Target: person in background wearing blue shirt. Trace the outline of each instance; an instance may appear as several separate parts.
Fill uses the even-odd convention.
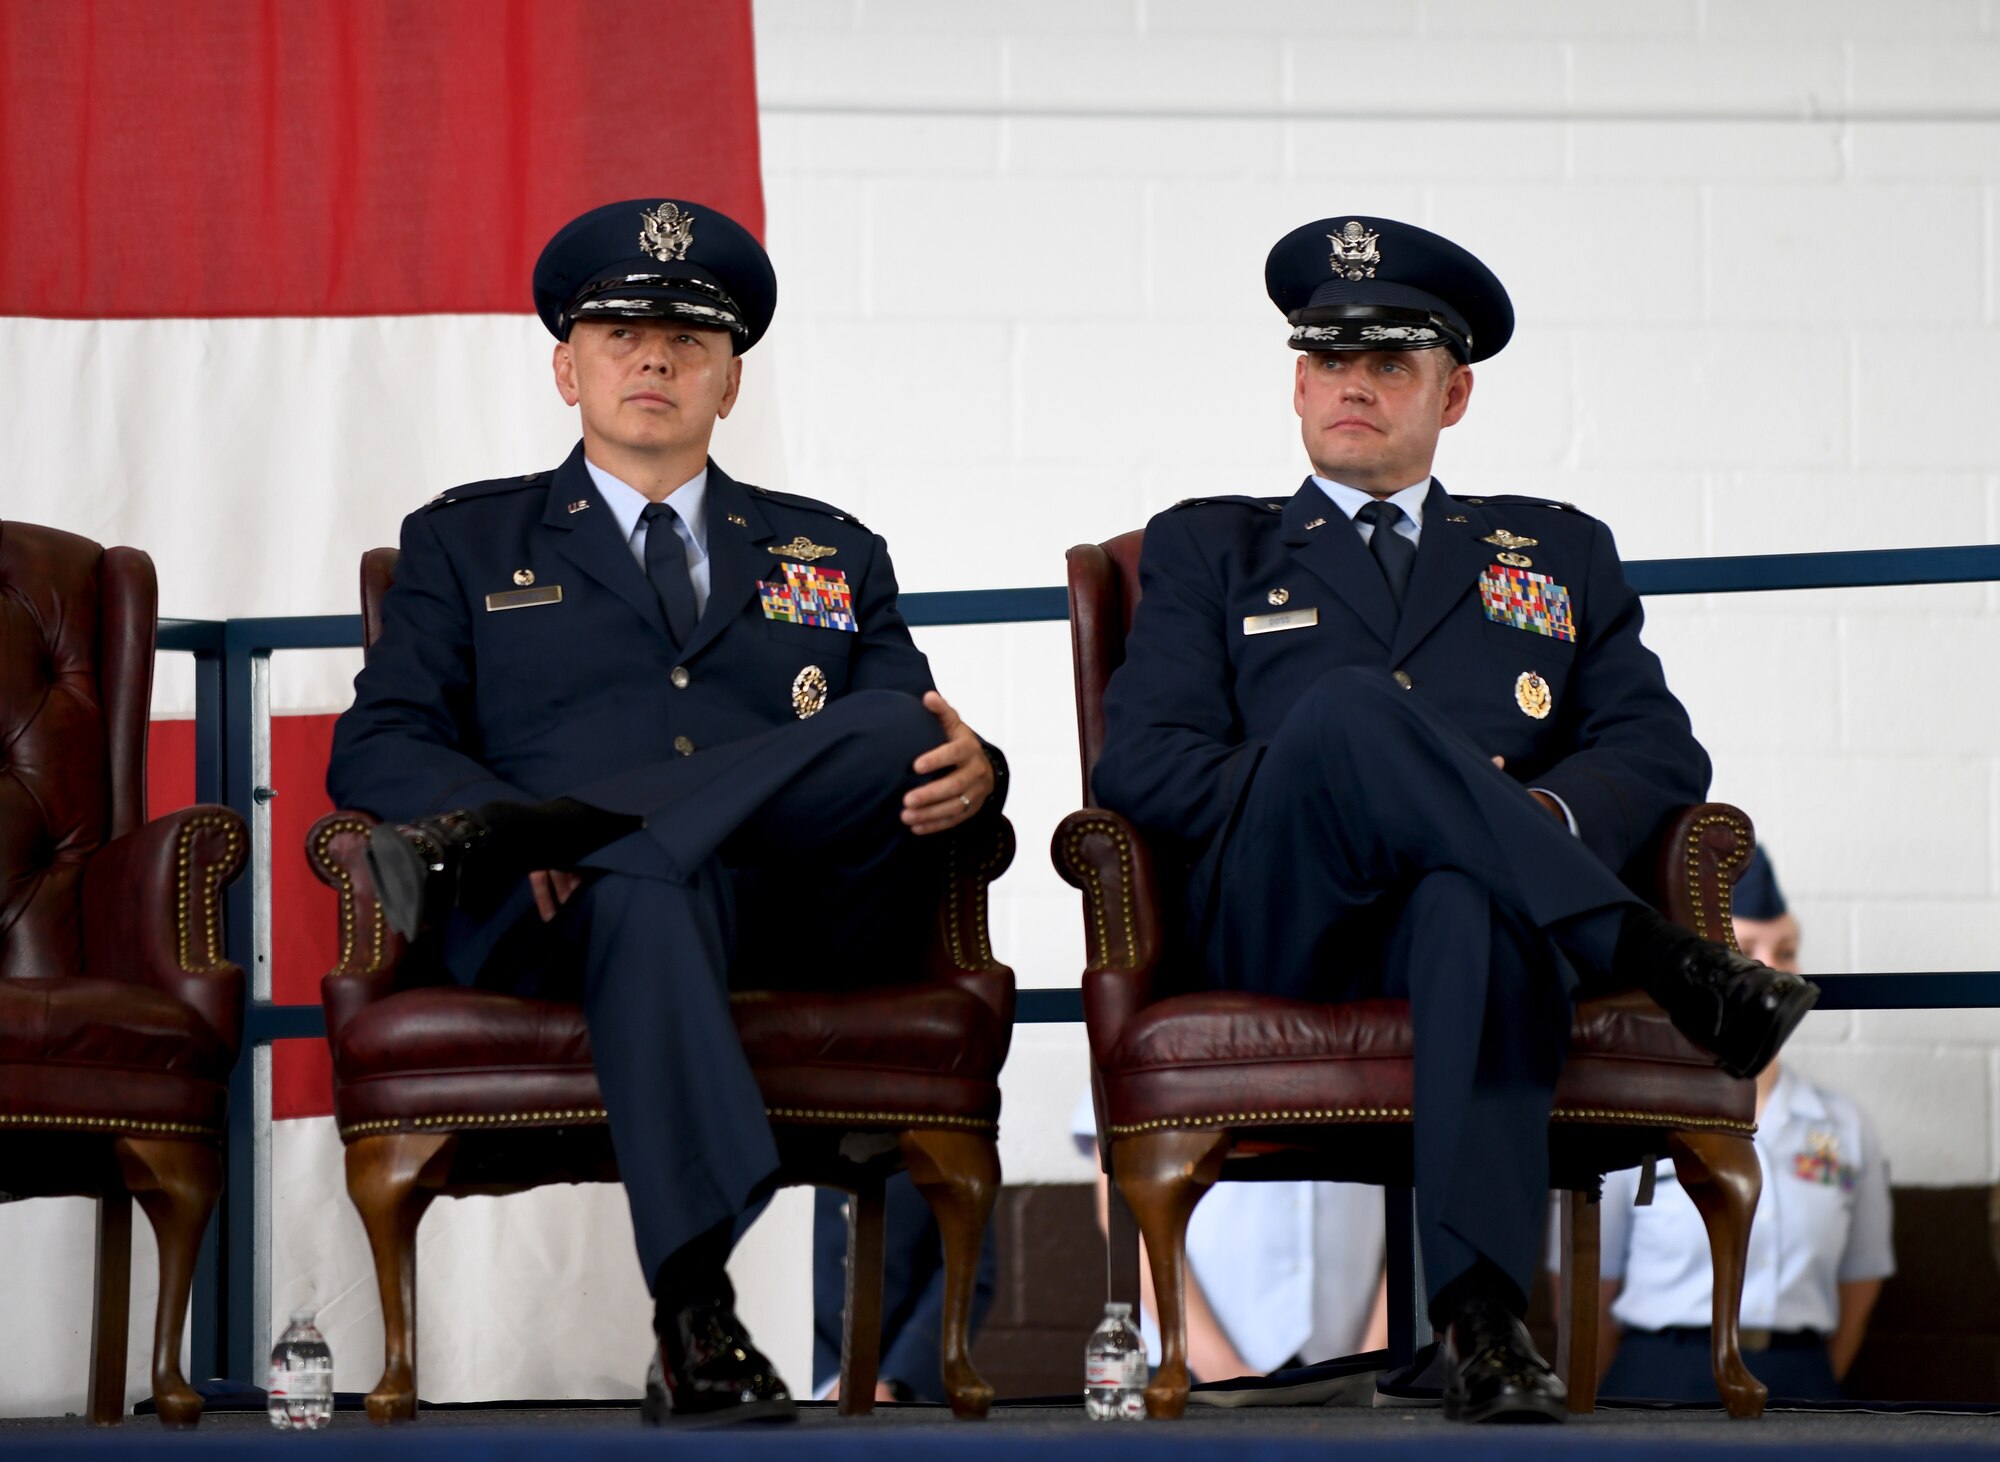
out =
[[[1893,1271],[1889,1168],[1875,1132],[1854,1102],[1773,1061],[1757,1078],[1757,1149],[1764,1187],[1753,1223],[1741,1313],[1746,1364],[1776,1398],[1838,1400],[1884,1282]],[[1637,1169],[1607,1176],[1602,1207],[1602,1274],[1599,1366],[1604,1396],[1700,1401],[1715,1398],[1709,1347],[1712,1277],[1708,1239],[1694,1205],[1663,1162],[1653,1204],[1636,1208]],[[1798,970],[1799,930],[1761,848],[1734,890],[1735,931],[1744,953],[1778,970]]]

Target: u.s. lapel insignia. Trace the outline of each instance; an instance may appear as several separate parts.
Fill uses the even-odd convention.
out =
[[[1519,553],[1503,551],[1495,555],[1496,561],[1510,567],[1524,569],[1533,567],[1533,560]]]
[[[800,720],[809,718],[824,707],[830,684],[821,668],[815,665],[807,665],[796,676],[791,687],[792,706]]]
[[[1453,514],[1447,516],[1445,521],[1456,524],[1465,524],[1469,522],[1468,516],[1461,514]]]
[[[803,535],[798,535],[788,544],[771,546],[770,551],[782,558],[790,558],[810,562],[836,555],[838,550],[833,547],[816,544]]]
[[[588,499],[578,499],[567,504],[567,512],[573,515],[588,508],[590,504]]]
[[[1324,525],[1327,520],[1323,517],[1318,517],[1308,521],[1303,525],[1306,530],[1312,530]]]
[[[535,581],[535,575],[531,569],[523,568],[516,570],[513,574],[513,582],[517,585],[523,587],[531,586]]]
[[[729,513],[726,518],[731,524],[741,527],[748,527],[747,520],[741,515],[734,513]]]
[[[1536,720],[1546,719],[1551,712],[1553,701],[1552,691],[1547,681],[1535,671],[1523,671],[1515,682],[1515,693],[1518,706],[1528,716]]]
[[[1290,598],[1288,589],[1280,587],[1269,591],[1267,595],[1267,602],[1273,606],[1283,606]]]
[[[1484,537],[1481,541],[1495,545],[1501,548],[1511,550],[1537,546],[1539,542],[1537,538],[1517,535],[1503,528]]]

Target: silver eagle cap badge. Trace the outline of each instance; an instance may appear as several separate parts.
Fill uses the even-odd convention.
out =
[[[1349,220],[1339,233],[1327,236],[1332,244],[1331,265],[1334,275],[1352,281],[1375,277],[1377,267],[1382,261],[1379,245],[1380,233],[1368,229],[1358,221]]]
[[[684,211],[673,201],[667,200],[641,214],[642,225],[639,242],[643,252],[663,263],[683,261],[692,244],[693,214]]]

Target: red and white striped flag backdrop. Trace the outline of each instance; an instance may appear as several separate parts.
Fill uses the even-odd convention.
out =
[[[452,483],[555,465],[577,428],[548,380],[549,340],[532,313],[528,279],[538,249],[561,222],[606,200],[661,194],[701,199],[763,232],[750,0],[0,0],[0,399],[9,464],[0,513],[147,549],[159,566],[163,615],[210,617],[354,612],[358,554],[394,538],[403,514]],[[630,1393],[642,1377],[648,1328],[620,1194],[600,1187],[437,1206],[423,1228],[423,1395],[439,1400]],[[335,1350],[340,1389],[366,1389],[380,1363],[379,1313],[362,1233],[344,1198],[323,1042],[285,1041],[273,1052],[270,1311],[315,1305]],[[313,1003],[333,953],[332,907],[301,854],[306,828],[328,807],[322,787],[330,730],[358,656],[313,653],[275,659],[272,999]],[[80,1406],[88,1329],[90,1214],[74,1201],[0,1208],[0,1303],[13,1334],[53,1337],[0,1372],[0,1412],[35,1414]],[[150,764],[155,812],[192,801],[191,677],[164,657]],[[783,477],[769,400],[753,389],[726,430],[731,469],[769,484]],[[144,1395],[150,1294],[136,1296],[130,1390]],[[134,1280],[151,1283],[144,1242]]]

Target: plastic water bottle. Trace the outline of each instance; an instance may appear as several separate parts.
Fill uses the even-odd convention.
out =
[[[271,1352],[267,1404],[272,1425],[279,1430],[319,1430],[331,1425],[333,1406],[333,1374],[330,1348],[314,1324],[314,1311],[303,1309],[292,1312],[289,1325]]]
[[[1129,1303],[1109,1302],[1104,1319],[1090,1337],[1086,1349],[1085,1410],[1091,1420],[1140,1420],[1145,1417],[1144,1388],[1148,1378],[1148,1360],[1143,1340],[1132,1320],[1132,1307]]]

